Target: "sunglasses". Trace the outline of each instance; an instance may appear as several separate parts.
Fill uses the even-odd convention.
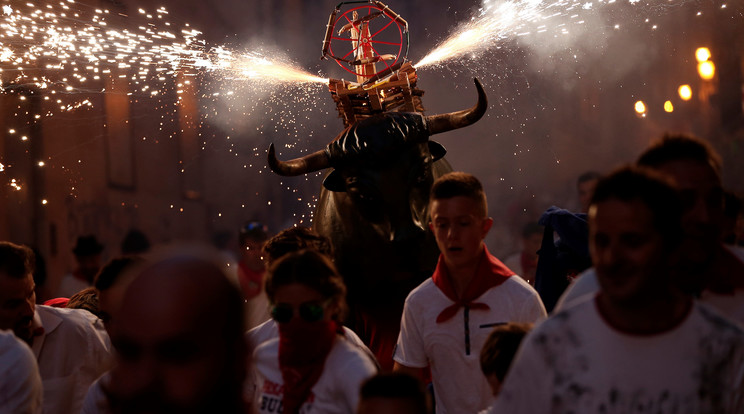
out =
[[[325,305],[317,302],[306,302],[301,304],[298,308],[300,318],[307,322],[315,322],[323,320]],[[271,316],[277,323],[287,323],[291,321],[295,313],[295,309],[292,305],[285,303],[278,303],[271,308]]]

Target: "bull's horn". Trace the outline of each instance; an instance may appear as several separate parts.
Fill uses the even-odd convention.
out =
[[[268,163],[272,171],[282,176],[296,176],[317,171],[330,167],[330,160],[329,156],[325,150],[321,150],[303,157],[285,161],[281,161],[276,158],[274,144],[272,143],[269,148],[268,153]]]
[[[478,121],[484,114],[488,106],[487,97],[478,79],[474,77],[474,81],[478,94],[478,100],[474,107],[469,109],[451,113],[441,114],[426,117],[429,133],[432,135],[464,127],[472,124]]]

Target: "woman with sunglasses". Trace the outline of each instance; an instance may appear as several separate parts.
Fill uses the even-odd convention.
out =
[[[352,413],[356,410],[361,382],[377,373],[376,364],[366,352],[346,339],[341,325],[346,309],[345,299],[346,289],[342,279],[329,259],[315,251],[304,250],[284,256],[270,267],[265,284],[266,293],[272,305],[271,314],[279,328],[279,338],[265,342],[255,349],[254,359],[257,382],[254,404],[258,413],[308,414],[313,413]]]

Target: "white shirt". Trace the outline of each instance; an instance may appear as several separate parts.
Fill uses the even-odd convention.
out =
[[[472,310],[468,311],[469,349],[468,353],[465,330],[465,311],[461,307],[452,319],[437,324],[436,319],[440,312],[454,303],[429,278],[410,293],[405,302],[400,332],[393,360],[405,366],[419,368],[430,366],[438,414],[455,413],[477,413],[492,404],[492,392],[481,370],[479,356],[484,343],[495,325],[510,322],[536,323],[547,315],[536,291],[522,278],[512,276],[499,285],[488,290],[474,301],[490,305],[490,310]]]
[[[592,297],[600,290],[600,286],[594,268],[592,267],[579,274],[561,295],[554,308],[551,314],[555,314],[571,306],[576,303],[581,302],[590,297]]]
[[[43,333],[33,339],[32,349],[38,364],[44,390],[44,414],[59,414],[79,413],[84,398],[91,383],[113,366],[113,358],[109,339],[100,320],[88,311],[77,309],[55,308],[37,304],[34,319],[34,327],[43,327]]]
[[[92,383],[87,392],[83,401],[82,408],[79,414],[110,414],[111,410],[108,399],[103,390],[105,386],[109,385],[111,378],[109,370]]]
[[[13,332],[0,330],[0,414],[41,414],[43,393],[41,380],[39,376],[36,360],[30,348],[15,336]]]
[[[744,332],[707,306],[694,302],[689,314],[677,327],[656,335],[635,335],[616,330],[605,322],[597,309],[595,299],[591,298],[552,316],[533,330],[524,340],[494,405],[494,412],[518,414],[549,413],[624,413],[628,414],[643,413],[669,414],[674,413],[742,413],[744,409]]]
[[[322,374],[311,390],[311,395],[299,410],[303,414],[348,414],[356,412],[361,384],[366,380],[377,373],[377,368],[373,360],[357,346],[351,343],[342,336],[338,336],[335,341],[326,359]],[[255,412],[261,414],[276,413],[280,412],[283,395],[283,381],[278,358],[279,339],[275,338],[260,345],[254,352],[254,357],[256,376],[258,380],[254,402]]]
[[[594,268],[590,268],[579,275],[560,297],[553,311],[554,314],[575,304],[594,296],[600,289],[599,282]],[[720,294],[705,290],[700,294],[700,302],[708,304],[733,321],[744,327],[744,289],[737,289],[731,294]],[[726,246],[729,250],[737,256],[740,260],[744,261],[744,249],[733,246]]]

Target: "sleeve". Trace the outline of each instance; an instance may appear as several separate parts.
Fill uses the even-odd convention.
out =
[[[536,336],[534,331],[525,338],[522,346],[518,352],[492,408],[493,412],[500,413],[520,414],[547,413],[551,412],[552,384],[553,373],[546,363],[545,357],[536,346]]]
[[[412,308],[410,297],[405,302],[404,307],[399,335],[394,352],[393,360],[405,366],[415,368],[424,368],[428,366],[428,360],[425,352],[425,348],[423,338],[419,321],[416,320],[417,314]]]
[[[542,301],[536,291],[532,289],[529,296],[526,297],[522,305],[521,318],[520,322],[535,323],[541,322],[543,320],[547,317],[547,313]]]
[[[354,350],[356,357],[348,359],[338,378],[340,381],[339,387],[343,395],[343,399],[346,403],[346,410],[351,413],[356,412],[359,400],[360,389],[363,382],[377,373],[377,367],[371,358],[361,350],[356,349]]]

